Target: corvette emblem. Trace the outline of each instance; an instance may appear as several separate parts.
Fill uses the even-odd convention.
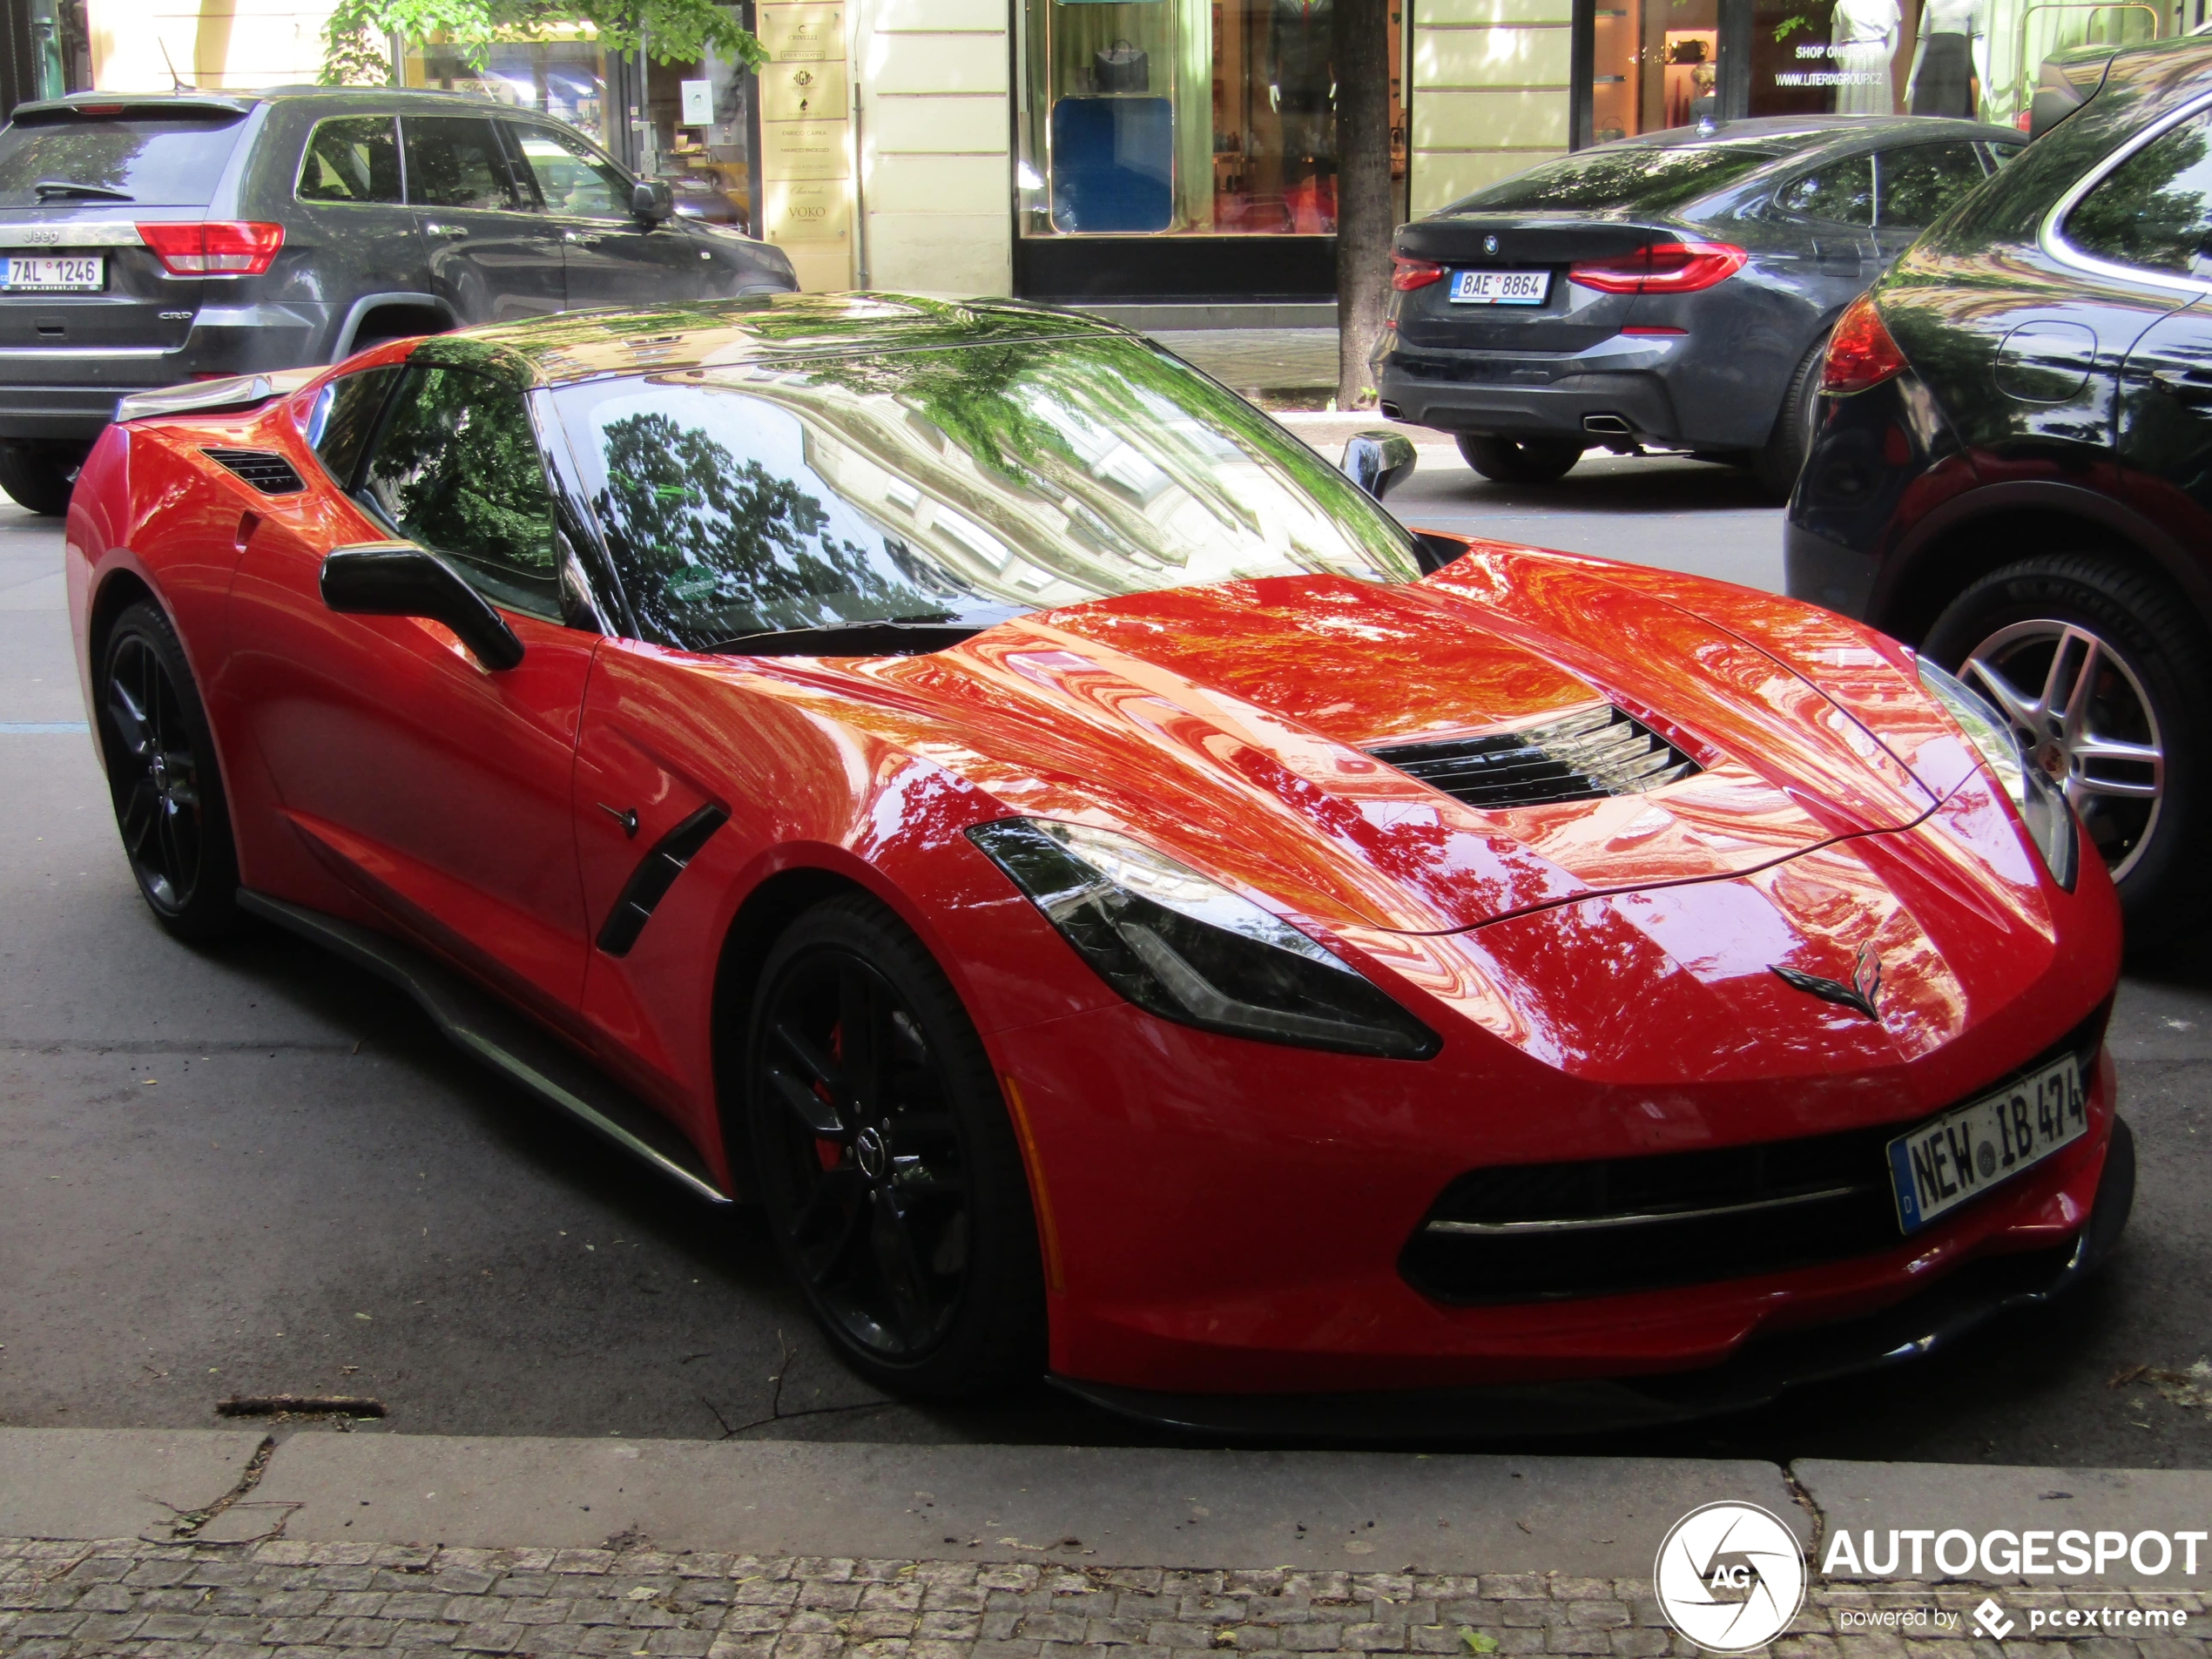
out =
[[[1854,1010],[1878,1022],[1880,1016],[1875,1001],[1881,987],[1882,973],[1879,957],[1871,941],[1862,948],[1856,960],[1851,981],[1846,983],[1777,965],[1770,970],[1789,985],[1814,996]]]
[[[1498,253],[1500,245],[1498,237],[1494,234],[1484,237],[1483,248],[1486,253],[1494,254]]]

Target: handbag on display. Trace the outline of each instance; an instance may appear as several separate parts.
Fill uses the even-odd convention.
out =
[[[1093,54],[1095,89],[1100,93],[1142,93],[1149,91],[1149,54],[1125,39],[1119,39]]]

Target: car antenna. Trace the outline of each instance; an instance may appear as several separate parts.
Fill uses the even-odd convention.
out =
[[[176,71],[166,48],[165,42],[157,35],[157,42],[172,79],[172,92],[198,90],[196,86],[184,81]]]

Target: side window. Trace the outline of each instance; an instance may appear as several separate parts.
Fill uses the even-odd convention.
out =
[[[301,201],[398,204],[402,199],[396,122],[389,117],[357,117],[321,120],[314,129],[303,155],[295,195]]]
[[[555,621],[563,619],[552,502],[523,400],[519,394],[484,376],[448,367],[410,366],[362,473],[357,494],[401,535],[448,556],[493,603]]]
[[[631,184],[619,171],[574,137],[550,129],[509,122],[506,130],[546,210],[555,213],[600,219],[630,219]]]
[[[451,208],[509,209],[519,206],[491,121],[484,117],[408,116],[403,121],[409,199],[414,204]]]
[[[1787,183],[1777,192],[1776,205],[1788,213],[1841,224],[1871,226],[1873,221],[1873,179],[1871,156],[1859,156],[1842,159]]]
[[[2212,112],[2182,121],[2134,152],[2103,179],[2068,214],[2062,231],[2067,242],[2084,253],[2151,271],[2193,277],[2212,274]]]
[[[343,489],[351,486],[363,450],[395,381],[402,371],[395,365],[346,375],[326,385],[314,401],[303,434],[334,480]]]
[[[1980,160],[1971,143],[1908,145],[1882,152],[1878,158],[1878,222],[1885,226],[1918,230],[1929,225],[1964,193],[1983,183],[1986,175]]]

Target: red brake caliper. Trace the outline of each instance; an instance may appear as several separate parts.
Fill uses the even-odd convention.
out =
[[[815,1150],[821,1167],[826,1172],[837,1169],[843,1161],[846,1150],[840,1142],[828,1137],[816,1136]],[[829,1047],[833,1062],[842,1066],[842,1022],[831,1031]],[[826,1084],[818,1080],[811,1086],[817,1097],[834,1109],[834,1099]]]

